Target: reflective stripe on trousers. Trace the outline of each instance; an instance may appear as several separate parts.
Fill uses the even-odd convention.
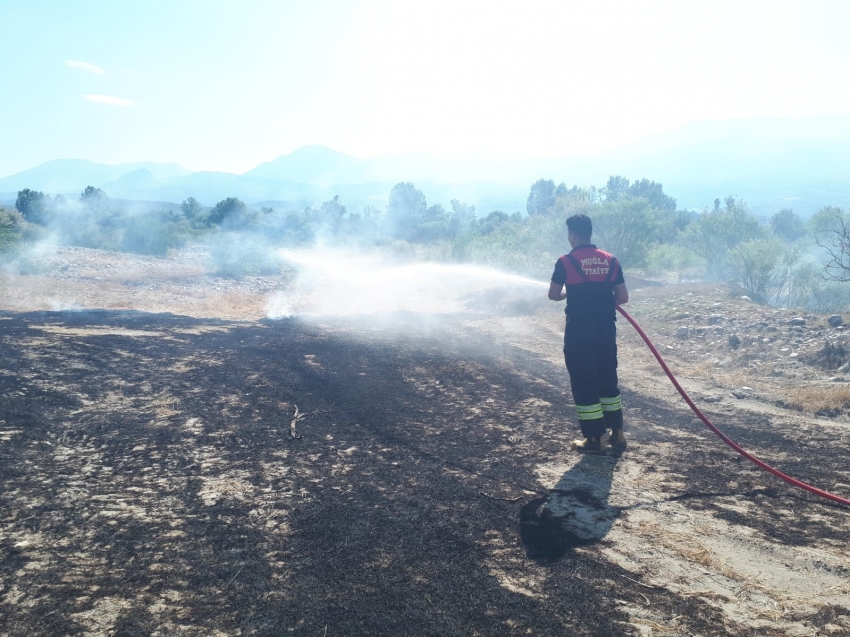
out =
[[[603,413],[604,407],[600,402],[593,405],[576,405],[579,420],[594,420],[603,418]]]
[[[600,398],[600,402],[602,411],[607,412],[611,412],[623,409],[622,406],[620,395],[613,397],[604,397]]]

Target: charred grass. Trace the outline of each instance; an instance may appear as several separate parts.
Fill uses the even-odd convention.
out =
[[[565,453],[564,371],[521,351],[496,350],[484,338],[422,330],[411,317],[405,340],[378,334],[372,325],[321,325],[286,321],[248,324],[129,312],[3,314],[0,342],[0,422],[9,434],[0,441],[0,579],[0,633],[12,636],[48,634],[323,635],[634,635],[627,607],[642,609],[650,623],[698,635],[774,635],[778,630],[727,625],[720,611],[704,599],[634,584],[635,577],[598,553],[605,534],[578,542],[562,525],[541,529],[529,506],[548,493],[534,478],[539,461]],[[842,511],[771,481],[707,439],[678,452],[672,471],[687,487],[669,496],[792,544],[848,540]],[[757,420],[729,427],[742,442],[795,450],[781,468],[811,480],[846,464],[843,451],[816,431],[795,439]],[[627,394],[635,410],[660,410],[657,421],[682,422],[687,416]],[[764,515],[744,516],[721,506],[725,497],[755,502]],[[641,432],[649,463],[655,435]],[[291,428],[296,404],[303,417]],[[587,506],[609,506],[587,497]],[[790,507],[802,515],[780,513]]]

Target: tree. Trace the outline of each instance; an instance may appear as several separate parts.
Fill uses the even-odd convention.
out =
[[[416,189],[412,182],[400,182],[391,189],[387,208],[386,221],[389,233],[393,236],[410,240],[416,227],[423,221],[427,207],[425,196],[420,190]]]
[[[696,211],[680,210],[674,212],[662,211],[662,216],[663,226],[661,238],[662,242],[671,244],[677,242],[681,234],[693,223],[700,217]]]
[[[229,197],[219,202],[213,207],[208,216],[208,220],[209,224],[222,226],[227,221],[231,224],[238,221],[247,211],[247,207],[240,199],[233,197]]]
[[[595,207],[599,203],[600,195],[600,190],[594,187],[586,188],[581,188],[576,185],[571,188],[562,190],[561,194],[556,196],[553,212],[556,216],[560,217],[562,221],[575,214],[587,214],[592,217]]]
[[[776,213],[770,220],[770,224],[774,234],[787,241],[792,242],[800,238],[806,234],[806,228],[802,219],[790,209],[783,209]]]
[[[606,249],[616,255],[624,265],[637,266],[645,262],[651,247],[659,241],[663,225],[663,212],[651,207],[646,199],[627,197],[621,200],[604,202],[594,214],[594,236],[599,236],[598,243]]]
[[[610,176],[604,188],[605,197],[607,201],[616,202],[628,194],[630,183],[628,179],[621,176]]]
[[[820,210],[810,219],[809,223],[812,229],[817,245],[824,249],[828,257],[822,274],[823,278],[830,281],[843,282],[850,282],[850,214],[846,213],[840,208],[829,206]]]
[[[663,192],[662,184],[649,180],[644,178],[628,186],[627,194],[632,197],[641,197],[647,199],[650,206],[656,209],[672,213],[676,211],[676,200]],[[628,185],[628,179],[624,182]]]
[[[319,223],[327,225],[333,228],[337,228],[346,213],[346,207],[339,201],[339,195],[335,195],[333,199],[323,202],[315,214],[315,216]]]
[[[464,203],[454,199],[449,202],[452,209],[449,218],[449,235],[454,238],[466,232],[470,229],[476,218],[474,205]]]
[[[195,198],[189,197],[180,204],[180,208],[184,216],[191,221],[200,217],[203,212],[203,207]]]
[[[426,209],[424,217],[424,222],[447,222],[448,218],[448,214],[444,207],[440,204],[434,204]]]
[[[729,197],[726,201],[726,208],[705,209],[687,228],[680,236],[680,241],[686,246],[706,261],[709,275],[717,277],[721,275],[726,262],[729,250],[741,243],[761,238],[763,233],[758,221],[750,212],[745,202]]]
[[[108,196],[102,189],[91,186],[87,186],[81,194],[79,200],[82,203],[93,209],[102,209],[108,201]]]
[[[502,211],[492,211],[485,217],[478,221],[478,226],[479,232],[483,235],[488,235],[501,226],[510,221],[510,215]]]
[[[43,192],[28,189],[24,189],[18,192],[15,207],[23,216],[26,221],[43,225],[46,221],[46,208],[45,197]]]
[[[415,229],[412,240],[422,243],[430,243],[438,241],[447,237],[449,233],[450,225],[450,221],[448,213],[441,204],[434,204],[426,209],[422,220]]]
[[[13,210],[0,207],[0,254],[19,241],[22,235],[22,229],[25,224],[24,216],[19,210]]]
[[[794,270],[785,300],[787,307],[804,307],[819,313],[830,313],[845,312],[850,305],[850,287],[841,282],[825,280],[820,267],[812,263],[804,263]]]
[[[186,220],[195,228],[201,228],[209,226],[208,214],[204,213],[202,205],[194,197],[189,197],[180,204],[181,211]]]
[[[728,255],[728,263],[737,283],[741,285],[756,301],[763,303],[768,303],[779,300],[792,280],[793,269],[799,258],[799,252],[783,245],[776,237],[769,239],[760,239],[739,243],[730,249]]]
[[[311,237],[320,232],[325,233],[337,234],[341,232],[346,220],[347,210],[340,200],[339,195],[335,195],[333,198],[324,202],[317,207],[313,206],[305,208],[303,212],[302,219],[303,228],[306,232],[305,237]]]
[[[346,226],[352,233],[356,233],[362,235],[371,235],[377,232],[383,213],[381,210],[373,206],[366,206],[359,212],[350,212],[348,217]]]
[[[662,243],[653,247],[648,257],[648,261],[652,270],[665,274],[672,273],[676,275],[678,283],[681,283],[686,275],[701,265],[701,259],[689,249],[681,245],[666,243]]]
[[[168,224],[164,223],[159,214],[151,212],[135,215],[129,219],[123,233],[121,240],[121,250],[142,254],[163,255],[167,253],[171,236]]]
[[[555,206],[555,193],[556,187],[553,180],[540,179],[531,186],[526,208],[529,216],[540,215],[545,214]]]
[[[685,230],[688,226],[699,218],[699,215],[696,211],[688,210],[677,211],[672,219],[677,232]]]

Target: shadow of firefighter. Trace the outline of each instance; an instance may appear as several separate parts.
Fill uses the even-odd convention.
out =
[[[591,545],[598,542],[608,534],[621,509],[608,503],[614,471],[620,456],[598,456],[586,455],[564,473],[556,485],[544,496],[533,500],[522,507],[519,514],[520,536],[529,558],[543,564],[559,561],[574,547]]]

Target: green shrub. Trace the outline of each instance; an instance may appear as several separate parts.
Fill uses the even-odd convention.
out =
[[[740,243],[729,250],[727,257],[732,281],[742,286],[755,300],[766,303],[776,302],[786,293],[786,289],[793,276],[793,270],[799,258],[799,253],[785,244],[774,236],[768,239],[759,239]]]
[[[169,227],[160,221],[158,217],[148,214],[132,217],[126,224],[121,241],[121,250],[130,252],[153,255],[163,255],[167,253],[169,246]]]
[[[23,235],[25,222],[22,214],[16,210],[13,210],[0,207],[0,252],[6,252],[13,248],[21,239]]]
[[[284,261],[271,246],[260,238],[229,233],[225,235],[218,235],[210,244],[210,269],[220,275],[230,277],[268,275],[279,274]]]
[[[650,250],[647,259],[647,267],[652,272],[660,274],[674,274],[679,283],[686,277],[697,277],[703,274],[705,269],[705,261],[689,249],[683,246],[674,244],[657,244]]]

